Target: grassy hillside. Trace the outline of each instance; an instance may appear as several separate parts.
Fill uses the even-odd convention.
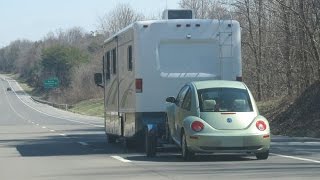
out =
[[[103,99],[92,99],[88,100],[82,101],[71,106],[73,106],[73,107],[69,109],[69,111],[80,114],[87,115],[91,116],[104,117],[104,108]]]
[[[320,137],[320,110],[319,112],[320,106],[320,81],[317,81],[309,87],[298,97],[289,103],[285,102],[288,106],[284,108],[280,105],[277,109],[283,109],[285,110],[274,117],[273,126],[275,134],[282,134],[292,136]]]
[[[320,137],[320,110],[320,82],[317,81],[303,92],[300,96],[294,98],[290,98],[286,97],[276,99],[257,103],[261,114],[265,116],[269,120],[271,128],[271,132],[274,134],[285,135],[289,136],[312,137]]]

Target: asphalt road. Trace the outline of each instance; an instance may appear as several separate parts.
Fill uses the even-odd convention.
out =
[[[24,93],[15,81],[0,75],[0,180],[38,180],[55,179],[59,180],[86,179],[112,179],[139,179],[143,180],[174,179],[268,179],[320,179],[320,139],[273,136],[271,154],[268,160],[256,160],[254,156],[234,155],[198,155],[193,162],[185,162],[181,159],[178,151],[163,152],[154,158],[146,158],[143,154],[131,149],[127,150],[119,143],[110,145],[106,143],[106,139],[103,129],[103,120],[99,118],[82,116],[60,110],[32,101],[28,95]],[[14,91],[6,91],[7,87],[11,87]]]

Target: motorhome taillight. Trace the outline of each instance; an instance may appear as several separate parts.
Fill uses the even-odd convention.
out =
[[[142,93],[143,85],[142,79],[136,79],[135,86],[136,84],[136,93]]]

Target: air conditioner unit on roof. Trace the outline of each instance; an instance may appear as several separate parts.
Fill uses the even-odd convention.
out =
[[[163,12],[162,19],[168,19],[166,20],[171,19],[194,19],[193,11],[188,9],[168,9]]]

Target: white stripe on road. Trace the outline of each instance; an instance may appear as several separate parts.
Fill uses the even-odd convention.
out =
[[[316,160],[309,159],[305,158],[303,158],[292,156],[278,154],[274,153],[270,153],[270,154],[281,157],[286,158],[288,158],[298,160],[312,162],[316,163],[320,163],[320,161]]]
[[[113,158],[118,160],[122,162],[127,162],[125,163],[131,162],[131,161],[123,158],[119,156],[110,156]]]
[[[50,130],[51,132],[55,132],[55,130]]]
[[[58,134],[61,136],[68,136],[65,134]]]
[[[44,129],[46,129],[46,127],[44,126],[41,127]]]
[[[77,142],[80,144],[84,146],[88,146],[88,143],[84,142]]]

